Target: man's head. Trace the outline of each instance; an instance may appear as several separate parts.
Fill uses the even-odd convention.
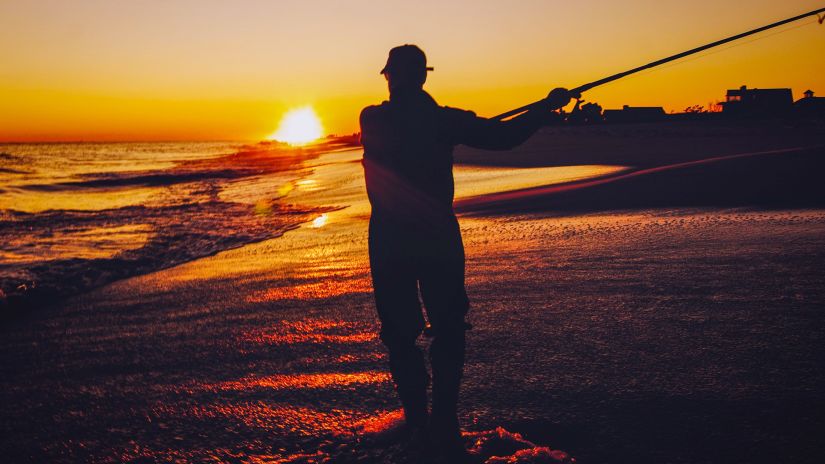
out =
[[[433,67],[427,67],[426,60],[426,56],[422,50],[414,45],[406,44],[391,49],[385,66],[381,71],[387,80],[390,90],[401,88],[421,88],[425,82],[427,77],[427,71],[432,71]]]

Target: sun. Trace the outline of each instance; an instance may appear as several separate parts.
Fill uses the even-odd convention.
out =
[[[321,137],[323,131],[320,119],[310,105],[288,111],[281,120],[277,131],[268,137],[269,140],[274,140],[287,143],[293,145],[303,145],[311,142]]]

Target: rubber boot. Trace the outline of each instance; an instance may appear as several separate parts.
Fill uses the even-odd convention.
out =
[[[390,369],[405,415],[405,421],[410,428],[425,427],[428,423],[427,396],[427,387],[429,383],[429,378],[421,351],[413,342],[403,344],[399,343],[386,344],[389,349]]]
[[[458,420],[457,407],[464,360],[465,338],[464,327],[450,331],[438,331],[435,335],[430,350],[430,355],[433,373],[433,404],[430,424],[432,440],[445,456],[455,458],[463,456],[466,452],[461,435],[460,425]]]

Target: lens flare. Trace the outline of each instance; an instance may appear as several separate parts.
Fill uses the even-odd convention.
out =
[[[293,145],[303,145],[316,140],[322,136],[322,126],[319,118],[313,109],[309,106],[294,109],[287,112],[282,119],[276,132],[267,138],[269,139],[287,143]]]

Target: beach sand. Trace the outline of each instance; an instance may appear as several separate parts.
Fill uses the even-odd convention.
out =
[[[554,462],[565,459],[561,449],[581,462],[821,462],[825,454],[820,432],[825,428],[825,355],[825,209],[820,198],[798,197],[799,192],[822,192],[810,179],[821,177],[822,148],[694,164],[589,186],[582,172],[551,172],[562,185],[586,185],[579,189],[542,191],[534,179],[517,182],[517,173],[492,182],[522,194],[502,199],[483,187],[470,193],[487,200],[464,201],[460,220],[467,250],[467,280],[472,322],[460,409],[466,430],[480,433],[502,427],[538,445],[524,444],[503,431],[496,432],[501,447],[526,448],[518,462]],[[324,214],[281,237],[230,250],[169,269],[116,282],[9,325],[3,330],[0,406],[3,418],[0,448],[12,461],[115,462],[126,461],[339,462],[415,462],[421,457],[379,439],[398,418],[398,405],[387,372],[385,353],[378,339],[366,251],[366,205],[357,157],[344,153],[322,158],[291,199],[300,204],[349,207]],[[616,178],[646,168],[741,153],[734,149],[674,156],[672,162],[589,159],[590,174]],[[686,170],[704,179],[718,201],[682,201],[676,187],[659,196],[657,186],[680,185]],[[761,204],[765,189],[751,188],[775,168],[781,158],[798,177],[785,177],[771,189],[797,192],[778,203]],[[731,172],[754,173],[754,181],[740,180],[735,184],[760,195],[740,195],[720,184]],[[496,177],[500,171],[461,167],[458,176]],[[788,138],[785,144],[762,146],[757,152],[803,146]],[[495,439],[479,450],[490,456]],[[468,434],[468,444],[485,437]]]

